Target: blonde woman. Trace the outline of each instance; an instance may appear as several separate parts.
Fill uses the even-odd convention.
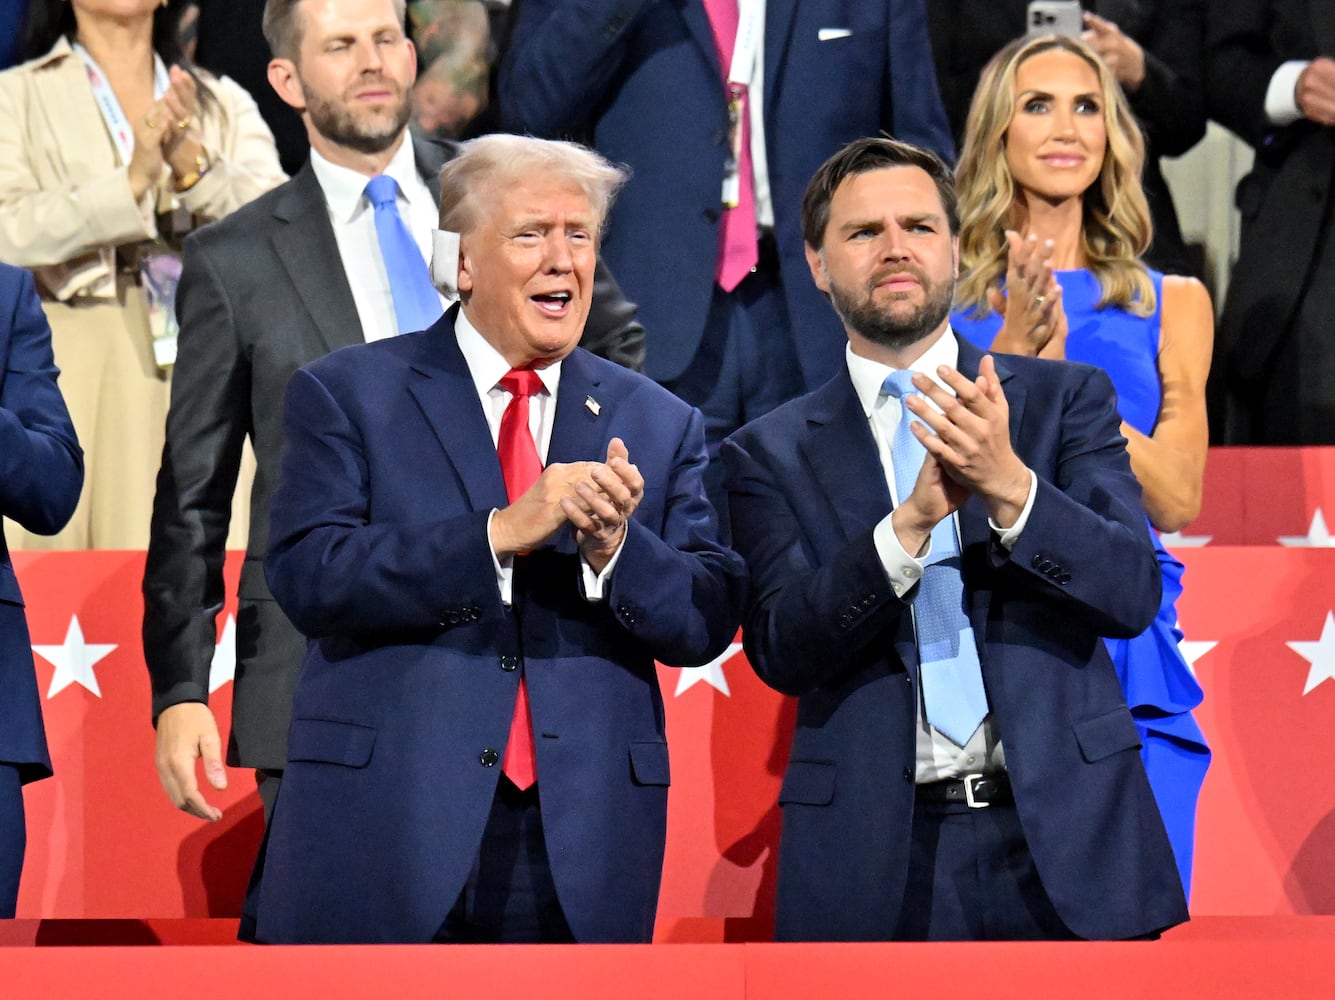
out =
[[[86,455],[87,484],[72,522],[52,540],[17,531],[10,535],[11,547],[146,549],[154,480],[162,450],[171,356],[173,254],[188,229],[227,214],[284,180],[271,136],[250,97],[234,82],[195,71],[181,55],[175,31],[179,0],[36,0],[29,10],[28,62],[0,73],[0,260],[33,271],[51,328],[61,384]]]
[[[1088,46],[1067,36],[1020,38],[999,51],[984,70],[970,110],[958,173],[962,222],[955,330],[978,345],[997,351],[1087,362],[1107,370],[1115,385],[1132,468],[1141,484],[1151,527],[1177,532],[1199,513],[1208,436],[1204,394],[1213,337],[1212,305],[1200,281],[1152,272],[1139,260],[1151,237],[1149,210],[1139,181],[1145,153],[1142,135],[1110,70]],[[1210,753],[1190,711],[1201,701],[1202,691],[1178,650],[1175,606],[1183,567],[1157,542],[1165,589],[1159,615],[1151,629],[1135,639],[1107,642],[1141,734],[1147,770],[1177,857],[1185,888],[1189,889],[1196,799]]]

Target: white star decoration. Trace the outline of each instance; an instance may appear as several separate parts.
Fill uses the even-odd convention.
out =
[[[100,698],[101,694],[93,668],[96,663],[118,648],[116,644],[86,644],[77,616],[72,616],[62,645],[32,645],[33,651],[56,667],[46,696],[48,700],[73,683],[78,683]]]
[[[1218,645],[1217,641],[1192,641],[1183,639],[1178,644],[1185,661],[1192,674],[1196,675],[1195,662]]]
[[[1279,536],[1278,541],[1281,545],[1289,547],[1335,547],[1335,540],[1328,531],[1322,509],[1318,507],[1315,511],[1307,534],[1303,536]]]
[[[1305,696],[1325,680],[1335,679],[1335,614],[1328,610],[1320,637],[1317,641],[1290,641],[1285,644],[1309,662],[1310,666],[1303,693]]]
[[[1165,548],[1187,548],[1202,547],[1206,545],[1212,540],[1213,536],[1209,535],[1196,536],[1192,535],[1184,535],[1180,532],[1160,533],[1160,539]]]
[[[226,618],[221,636],[211,661],[209,680],[209,693],[212,694],[224,685],[234,680],[236,662],[235,641],[235,618],[229,613]]]
[[[699,667],[680,669],[678,682],[674,697],[680,697],[682,693],[698,683],[704,682],[730,698],[730,689],[723,668],[724,664],[742,649],[742,643],[732,642],[723,654],[706,664]]]

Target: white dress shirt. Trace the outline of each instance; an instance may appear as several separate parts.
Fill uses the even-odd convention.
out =
[[[1279,126],[1290,124],[1303,118],[1303,114],[1297,103],[1296,88],[1300,76],[1311,62],[1307,60],[1290,60],[1280,65],[1273,74],[1267,89],[1264,102],[1264,109],[1267,117],[1272,124]]]
[[[970,774],[1001,770],[1004,766],[1004,753],[994,718],[990,713],[963,748],[927,723],[921,688],[918,684],[917,731],[915,782],[923,783]],[[857,355],[848,347],[845,358],[853,386],[870,426],[893,505],[899,505],[891,449],[903,413],[900,400],[881,391],[885,378],[896,369]],[[887,514],[873,530],[873,541],[894,593],[913,607],[912,587],[920,580],[925,565],[922,559],[905,551]],[[949,392],[954,392],[937,378],[936,369],[943,364],[954,369],[958,362],[958,340],[949,328],[913,364],[910,369],[927,375]],[[988,519],[1003,546],[1012,548],[1028,520],[1037,491],[1036,477],[1031,470],[1030,490],[1024,507],[1015,524],[1005,529]],[[958,516],[952,516],[958,534]],[[930,553],[930,543],[922,556]]]
[[[497,445],[501,422],[512,395],[498,384],[511,369],[511,365],[481,334],[460,309],[455,325],[456,338],[472,378],[490,430],[493,446]],[[530,398],[529,411],[529,428],[542,463],[546,467],[556,409],[562,363],[558,362],[536,371],[545,391]],[[585,598],[590,601],[602,601],[606,585],[619,558],[626,535],[623,531],[621,543],[600,574],[596,572],[580,553],[581,579]],[[501,600],[508,605],[512,603],[513,557],[499,558],[493,546],[492,554]],[[488,520],[489,545],[491,520],[498,511],[494,510]]]
[[[766,229],[774,226],[774,213],[769,183],[764,118],[764,43],[765,31],[762,27],[758,34],[753,68],[747,91],[747,109],[750,128],[750,148],[754,188],[754,200],[757,225]],[[765,24],[766,0],[739,0],[739,24],[751,7],[757,8],[755,14],[761,25]]]
[[[369,342],[397,335],[399,331],[388,275],[382,257],[374,220],[374,209],[364,191],[370,179],[359,172],[334,164],[312,147],[310,151],[311,164],[324,195],[340,255],[357,310],[365,340]],[[427,262],[431,259],[431,232],[438,224],[439,212],[431,193],[417,171],[412,142],[406,133],[384,173],[396,181],[399,189],[397,205],[400,214]],[[441,297],[442,309],[450,304],[450,300]]]

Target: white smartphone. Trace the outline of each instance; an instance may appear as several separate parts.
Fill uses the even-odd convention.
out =
[[[1030,0],[1027,10],[1027,34],[1062,34],[1079,37],[1083,29],[1082,10],[1079,0]]]

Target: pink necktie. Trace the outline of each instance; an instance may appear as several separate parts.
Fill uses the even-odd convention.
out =
[[[740,120],[734,127],[740,130],[740,149],[737,166],[739,183],[738,203],[734,208],[723,207],[720,229],[720,247],[715,280],[724,291],[731,291],[736,288],[758,262],[757,231],[752,160],[750,150],[749,106],[745,87],[741,87],[737,104]],[[726,99],[731,103],[735,96],[728,91],[727,77],[731,65],[739,23],[738,0],[703,0],[713,33],[723,73]]]
[[[529,427],[529,399],[544,387],[536,372],[526,369],[511,370],[498,383],[513,396],[503,414],[498,435],[497,451],[509,501],[513,503],[528,490],[541,474],[542,464]],[[502,771],[521,790],[529,787],[536,781],[536,759],[530,708],[525,677],[521,675]]]

